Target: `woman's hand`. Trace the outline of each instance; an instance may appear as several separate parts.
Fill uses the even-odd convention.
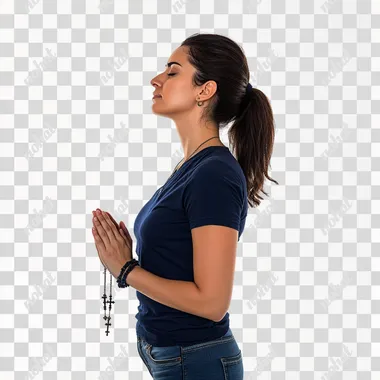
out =
[[[120,221],[120,228],[110,214],[97,209],[96,213],[93,212],[94,216],[93,220],[94,226],[92,230],[94,236],[95,242],[99,257],[102,263],[116,279],[119,275],[121,269],[126,262],[132,259],[132,247],[133,243],[129,233],[124,223]]]

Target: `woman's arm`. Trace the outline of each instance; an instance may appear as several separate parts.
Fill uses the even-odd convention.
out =
[[[134,288],[146,296],[160,303],[173,308],[208,319],[212,320],[216,322],[215,314],[213,304],[200,290],[194,282],[168,279],[160,277],[138,266],[137,266],[127,275],[127,283]]]

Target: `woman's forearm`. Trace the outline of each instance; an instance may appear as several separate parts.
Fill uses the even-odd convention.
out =
[[[212,302],[206,298],[194,282],[167,279],[156,275],[136,265],[127,276],[127,283],[134,288],[146,296],[160,303],[173,308],[208,319],[215,321],[215,314],[213,311]]]

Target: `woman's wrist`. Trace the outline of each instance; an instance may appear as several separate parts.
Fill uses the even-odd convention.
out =
[[[125,280],[127,286],[127,284],[132,287],[135,288],[134,284],[136,283],[135,279],[139,276],[139,272],[143,269],[138,265],[137,264],[127,276]]]

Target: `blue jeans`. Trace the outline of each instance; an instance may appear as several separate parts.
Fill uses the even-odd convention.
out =
[[[226,334],[220,338],[201,343],[188,346],[170,346],[164,347],[152,346],[137,334],[137,344],[138,352],[140,356],[154,380],[243,380],[243,375],[244,371],[243,366],[242,353],[234,337],[230,328]]]

